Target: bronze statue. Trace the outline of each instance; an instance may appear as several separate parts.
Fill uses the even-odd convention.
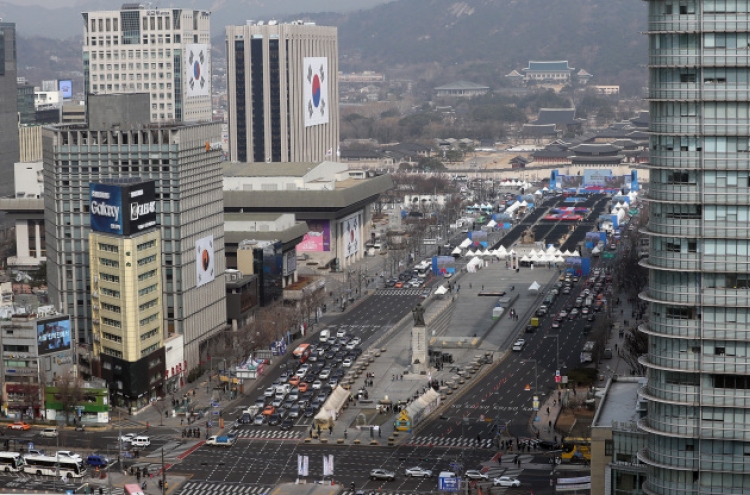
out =
[[[424,315],[425,311],[424,309],[419,302],[416,307],[412,310],[414,321],[414,326],[425,326]]]

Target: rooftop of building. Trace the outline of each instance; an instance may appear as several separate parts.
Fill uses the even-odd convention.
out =
[[[576,118],[576,108],[541,108],[537,118],[532,124],[539,125],[553,124],[558,125],[577,125],[581,124],[582,120]]]
[[[458,81],[434,88],[436,90],[446,91],[451,90],[489,90],[490,88],[486,86],[467,81],[461,80],[463,81]]]
[[[532,124],[524,124],[521,131],[521,136],[556,136],[557,132],[555,124],[546,124],[542,125]]]
[[[255,162],[239,162],[231,163],[227,162],[223,164],[223,173],[224,177],[302,177],[320,165],[334,162],[327,162],[295,162],[277,163]]]
[[[592,424],[593,427],[605,427],[610,426],[615,422],[633,422],[638,420],[641,416],[637,409],[638,399],[638,390],[644,386],[646,382],[646,378],[642,377],[615,377],[608,382]]]
[[[576,69],[568,66],[568,60],[564,60],[562,61],[529,61],[528,67],[522,70],[529,71],[572,71]]]

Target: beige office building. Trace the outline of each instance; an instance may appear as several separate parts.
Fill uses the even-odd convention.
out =
[[[337,28],[318,26],[308,23],[277,24],[273,23],[226,27],[227,55],[227,80],[230,160],[236,162],[317,162],[336,159],[339,142],[338,79],[338,57]]]
[[[125,3],[120,10],[84,12],[83,55],[85,94],[150,93],[150,121],[176,121],[180,122],[212,120],[210,12],[177,8],[148,8],[138,3]]]

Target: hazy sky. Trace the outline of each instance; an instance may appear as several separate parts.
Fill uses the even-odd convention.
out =
[[[339,10],[343,5],[347,5],[346,10],[353,10],[369,7],[392,0],[347,0],[343,2],[339,0],[307,0],[303,2],[292,0],[236,0],[240,3],[261,5],[267,8],[276,7],[280,12],[290,10],[295,11],[299,9],[301,4],[306,5],[305,10],[314,11]],[[67,0],[1,0],[0,5],[4,3],[16,5],[36,5],[49,8],[66,7],[82,7],[93,3],[106,5],[116,11],[126,0],[95,1]],[[226,4],[226,0],[188,0],[183,2],[179,0],[153,1],[149,2],[143,0],[139,3],[150,3],[155,6],[164,7],[187,5],[199,5],[204,8],[210,8],[214,4]]]

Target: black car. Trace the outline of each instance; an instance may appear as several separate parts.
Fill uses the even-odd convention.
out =
[[[325,355],[326,362],[327,361],[329,361],[333,359],[335,355],[335,352],[332,350],[328,350]]]
[[[282,421],[280,425],[280,429],[283,430],[287,430],[291,429],[294,425],[294,421],[291,419],[287,418]]]
[[[304,415],[306,417],[313,417],[316,413],[316,408],[315,410],[312,406],[308,406],[305,408]]]
[[[270,415],[268,421],[268,425],[273,426],[275,426],[280,424],[282,420],[280,415],[276,413]]]
[[[261,408],[265,407],[267,398],[264,396],[258,396],[260,397],[256,398],[254,405]]]
[[[525,333],[534,333],[536,329],[536,327],[532,325],[526,325],[525,329]]]
[[[236,421],[240,424],[251,424],[253,420],[253,417],[248,413],[243,413],[243,415]]]
[[[396,282],[392,280],[388,280],[385,284],[385,287],[388,288],[392,288],[394,287]]]
[[[588,322],[592,322],[595,321],[595,317],[594,313],[589,313],[586,319]]]
[[[593,327],[592,326],[591,324],[586,324],[583,329],[583,332],[586,333],[586,334],[591,332]]]

